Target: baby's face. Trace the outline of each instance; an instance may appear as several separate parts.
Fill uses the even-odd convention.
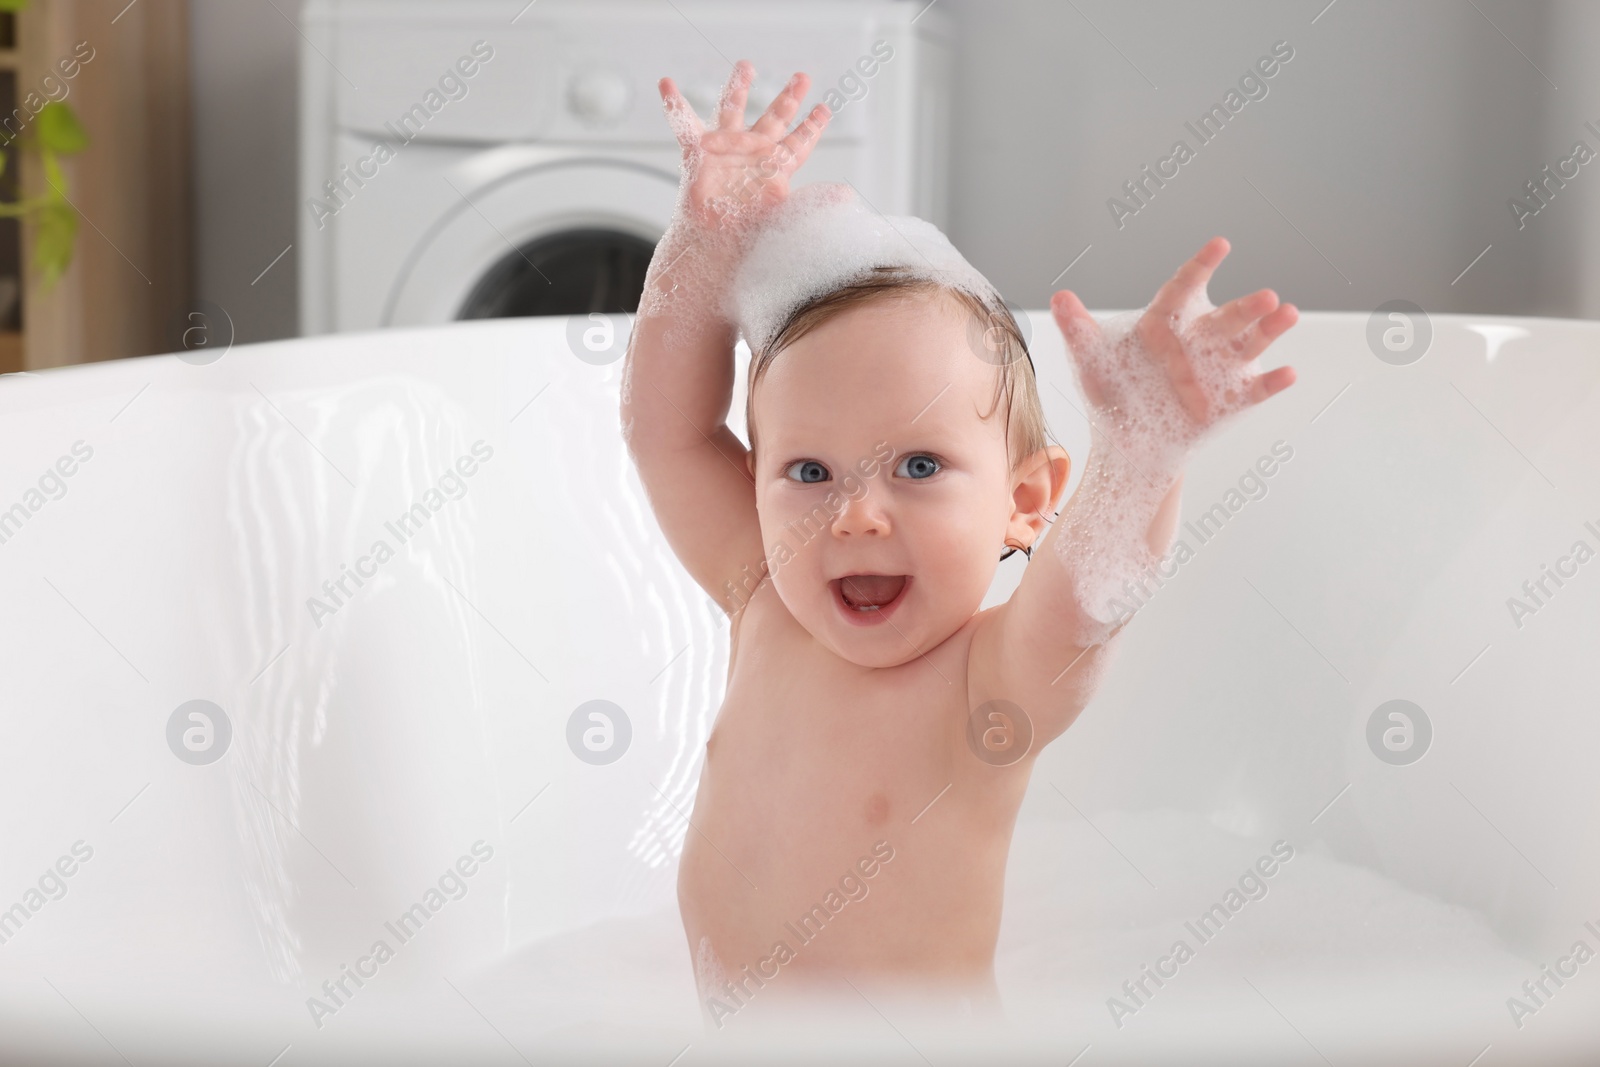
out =
[[[863,666],[885,667],[903,663],[936,646],[971,618],[988,590],[1007,536],[1017,537],[1003,403],[991,413],[998,369],[975,354],[968,341],[968,313],[945,295],[901,295],[852,308],[806,335],[779,354],[757,386],[752,406],[759,451],[752,464],[762,536],[775,589],[791,613],[812,635],[842,657]]]

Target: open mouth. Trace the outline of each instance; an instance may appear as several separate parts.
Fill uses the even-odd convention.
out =
[[[853,574],[830,581],[837,602],[849,620],[862,625],[884,620],[901,601],[910,583],[909,575]]]

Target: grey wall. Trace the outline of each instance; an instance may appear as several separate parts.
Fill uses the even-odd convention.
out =
[[[1547,243],[1548,253],[1541,261],[1540,283],[1558,313],[1600,319],[1600,187],[1600,166],[1590,164],[1581,176],[1558,194],[1561,198],[1529,222],[1529,228],[1548,219],[1550,225],[1540,231]],[[1562,0],[1553,5],[1555,21],[1550,49],[1551,75],[1561,90],[1550,95],[1545,114],[1543,143],[1549,153],[1569,154],[1574,140],[1581,138],[1600,151],[1600,138],[1584,128],[1587,121],[1600,130],[1600,65],[1594,56],[1600,39],[1600,5],[1590,0]]]
[[[1593,72],[1600,6],[1580,0],[1335,0],[1235,0],[1211,3],[1097,0],[941,0],[959,28],[951,238],[1011,299],[1043,307],[1054,288],[1074,288],[1091,307],[1139,307],[1182,259],[1215,233],[1227,235],[1236,249],[1212,287],[1216,301],[1268,285],[1305,309],[1369,309],[1402,297],[1436,311],[1600,317],[1600,161],[1583,171],[1519,232],[1506,200],[1583,137],[1600,149],[1582,121],[1600,122],[1600,79]],[[243,341],[289,336],[296,331],[294,252],[254,285],[250,282],[295,236],[296,32],[267,0],[192,0],[200,295],[230,308]],[[1180,138],[1198,144],[1186,128],[1280,39],[1296,52],[1254,100],[1119,229],[1105,203]],[[1090,251],[1057,283],[1057,275],[1088,245]],[[1487,245],[1491,251],[1451,284]],[[297,4],[273,0],[292,16]]]
[[[1558,99],[1572,99],[1584,49],[1553,55],[1549,3],[1476,1],[1483,15],[1463,0],[1340,0],[1312,23],[1328,1],[1165,3],[947,0],[964,28],[959,73],[963,151],[955,163],[952,239],[1012,300],[1042,307],[1056,275],[1088,244],[1093,247],[1057,286],[1075,288],[1091,307],[1139,307],[1180,261],[1218,232],[1236,249],[1212,287],[1214,301],[1267,285],[1306,308],[1369,310],[1388,299],[1408,298],[1432,310],[1577,315],[1573,294],[1547,278],[1551,236],[1574,222],[1576,203],[1600,193],[1600,166],[1582,176],[1519,234],[1505,200],[1573,139],[1545,135],[1540,116]],[[1296,54],[1252,101],[1120,230],[1105,203],[1179,137],[1199,143],[1184,127],[1220,97],[1277,40],[1287,40]],[[1489,22],[1492,18],[1565,91],[1563,98]],[[1457,284],[1451,281],[1491,243],[1492,250]]]

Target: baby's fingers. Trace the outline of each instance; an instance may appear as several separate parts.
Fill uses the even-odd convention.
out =
[[[797,72],[751,127],[751,131],[771,140],[777,140],[787,129],[809,88],[809,78],[804,72]]]
[[[1058,327],[1070,348],[1079,353],[1084,352],[1099,339],[1099,326],[1076,295],[1069,290],[1061,290],[1052,296],[1051,309]]]
[[[749,88],[754,75],[754,67],[747,61],[741,60],[736,65],[721,95],[717,122],[719,131],[743,131],[745,111]]]
[[[786,174],[792,173],[802,165],[818,142],[821,134],[830,121],[832,113],[828,106],[820,103],[813,108],[804,121],[779,142],[777,155],[790,161],[783,169]]]
[[[671,77],[663,77],[657,84],[670,125],[681,147],[688,149],[697,143],[704,130],[704,125]]]
[[[1224,237],[1216,237],[1211,240],[1191,259],[1181,266],[1159,291],[1149,307],[1148,314],[1169,320],[1179,313],[1193,293],[1204,290],[1213,272],[1230,251],[1230,246]]]
[[[1236,345],[1242,359],[1246,361],[1256,358],[1274,341],[1298,321],[1298,310],[1293,304],[1283,304],[1251,325],[1239,339]]]
[[[1254,377],[1249,384],[1248,398],[1250,404],[1258,404],[1293,384],[1298,377],[1291,366],[1284,366]]]
[[[1257,292],[1227,303],[1205,316],[1209,326],[1220,338],[1234,338],[1258,319],[1276,310],[1280,306],[1277,294],[1268,288]]]

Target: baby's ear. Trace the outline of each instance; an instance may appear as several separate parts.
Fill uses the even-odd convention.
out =
[[[1013,491],[1014,512],[1008,536],[1015,536],[1019,543],[1027,544],[1042,535],[1049,520],[1045,515],[1055,511],[1070,475],[1071,463],[1068,453],[1059,445],[1049,445],[1028,456],[1018,469],[1017,483]]]
[[[1071,459],[1065,449],[1058,445],[1047,445],[1026,458],[1019,470],[1021,474],[1015,493],[1016,504],[1022,513],[1055,510],[1071,475]]]
[[[1059,503],[1062,494],[1070,478],[1072,464],[1070,456],[1064,448],[1058,445],[1051,445],[1044,449],[1051,463],[1053,473],[1059,471],[1054,480],[1051,503],[1053,506]]]

